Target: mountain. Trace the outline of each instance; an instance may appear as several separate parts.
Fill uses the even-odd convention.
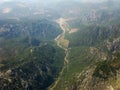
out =
[[[14,20],[10,19],[12,20],[2,20],[0,23],[0,54],[1,52],[0,59],[0,84],[1,82],[0,89],[3,90],[11,90],[16,89],[20,90],[20,89],[24,90],[26,89],[30,90],[35,88],[35,89],[39,90],[40,89],[44,90],[51,84],[52,84],[55,79],[60,71],[63,65],[64,51],[57,46],[56,46],[54,42],[54,38],[62,32],[58,26],[59,25],[54,24],[54,22],[47,20],[34,20],[23,21],[25,20],[19,21]]]
[[[69,62],[66,68],[66,70],[58,84],[56,86],[54,90],[119,90],[119,69],[120,71],[119,62],[120,64],[119,55],[120,45],[119,41],[120,33],[120,25],[119,18],[120,18],[119,14],[120,12],[119,8],[120,3],[112,2],[106,2],[104,3],[86,3],[82,4],[80,3],[74,4],[77,5],[72,7],[72,4],[62,4],[63,7],[67,7],[67,9],[63,10],[63,22],[65,26],[69,28],[70,29],[66,29],[66,33],[65,38],[70,41],[69,42],[69,53],[68,58]]]
[[[47,1],[41,0],[29,0],[29,2],[25,0],[4,0],[0,2],[0,63],[0,90],[120,90],[120,73],[119,75],[120,68],[120,14],[120,1],[116,0],[64,0],[50,0],[52,1],[46,0]]]

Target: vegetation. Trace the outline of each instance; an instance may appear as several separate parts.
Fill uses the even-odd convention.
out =
[[[19,12],[16,10],[6,14],[0,13],[0,17],[2,17],[5,19],[0,21],[0,89],[3,90],[46,90],[57,78],[64,65],[64,69],[62,75],[60,75],[60,80],[54,89],[57,90],[77,90],[78,84],[87,84],[89,83],[84,82],[84,78],[87,82],[87,80],[92,73],[93,73],[91,77],[99,79],[103,79],[107,81],[110,78],[117,75],[117,72],[120,68],[120,21],[119,22],[120,16],[120,9],[119,3],[114,3],[110,2],[100,3],[95,4],[93,3],[79,3],[75,2],[69,3],[61,3],[54,5],[49,8],[44,8],[46,7],[40,9],[39,4],[31,7],[34,9],[27,7],[22,6],[23,10],[19,7],[15,8],[21,11]],[[60,17],[65,18],[65,26],[68,30],[66,30],[64,35],[62,36],[56,45],[54,39],[63,32],[58,25],[54,21]],[[84,71],[90,66],[96,70],[91,72]],[[84,74],[82,80],[78,83],[77,82],[81,74]],[[77,32],[69,33],[69,29],[76,29]],[[59,43],[66,48],[65,52],[61,49]],[[28,11],[25,16],[22,13]],[[18,19],[6,19],[4,18],[14,18]],[[20,6],[25,2],[21,2]],[[39,19],[44,17],[47,19]],[[66,54],[67,50],[70,54]],[[4,8],[1,4],[0,7]],[[63,60],[67,58],[67,61]],[[88,80],[88,81],[92,82],[92,80]],[[42,6],[46,6],[45,4]],[[60,26],[64,27],[64,25]],[[84,83],[80,83],[83,81]],[[39,15],[32,15],[37,14]],[[85,73],[80,73],[83,72]]]
[[[8,88],[15,89],[32,89],[37,88],[35,89],[40,89],[44,90],[47,87],[53,82],[55,77],[57,77],[57,76],[61,69],[63,65],[64,51],[58,48],[59,47],[54,47],[48,44],[40,47],[36,47],[34,48],[32,53],[30,52],[26,52],[28,53],[27,57],[26,54],[24,58],[20,56],[18,59],[18,57],[14,60],[10,62],[4,63],[4,66],[1,68],[3,69],[9,70],[7,69],[13,67],[10,70],[10,73],[3,77],[7,77],[8,79],[3,78],[3,79],[0,80],[1,82],[1,87],[0,85],[1,90],[8,89]],[[5,83],[6,85],[3,88],[3,86]],[[19,58],[22,58],[22,60],[20,59],[19,61]],[[11,80],[9,83],[9,79]],[[9,67],[7,68],[5,67]],[[62,56],[59,56],[60,55]],[[16,81],[18,82],[15,82]]]
[[[52,22],[47,20],[27,21],[17,22],[19,21],[10,21],[10,22],[6,20],[6,21],[0,23],[0,37],[1,41],[0,45],[1,49],[1,54],[0,69],[1,73],[5,73],[0,80],[1,86],[0,84],[0,89],[3,90],[9,89],[14,90],[19,90],[23,89],[23,90],[27,89],[29,90],[33,89],[38,90],[44,90],[50,85],[54,82],[55,78],[57,77],[63,66],[64,58],[64,50],[60,49],[54,42],[54,38],[58,36],[61,32],[60,28],[55,24]]]
[[[110,39],[114,38],[119,37],[120,33],[119,35],[120,31],[118,30],[119,26],[120,25],[115,26],[117,25],[107,26],[96,26],[90,25],[92,26],[82,26],[79,31],[76,32],[78,33],[74,33],[71,35],[67,34],[66,36],[70,41],[70,47],[79,46],[79,45],[86,46],[94,46],[100,44],[104,42],[104,40],[109,39]],[[114,28],[114,32],[113,30]]]
[[[120,31],[119,27],[120,22],[117,20],[120,18],[119,13],[120,13],[118,9],[119,5],[117,8],[115,5],[109,6],[105,5],[109,3],[104,3],[106,4],[95,4],[89,5],[91,4],[85,4],[84,6],[80,5],[72,8],[72,9],[74,13],[68,13],[64,13],[64,17],[70,20],[67,21],[70,30],[71,29],[77,28],[79,30],[78,31],[71,34],[67,32],[66,31],[65,37],[68,41],[69,39],[69,54],[68,58],[69,62],[68,66],[66,66],[66,70],[64,72],[63,76],[62,76],[60,81],[56,87],[55,90],[65,90],[66,88],[70,90],[77,90],[76,87],[77,86],[84,84],[84,80],[81,84],[82,80],[89,78],[89,74],[93,72],[87,72],[85,73],[86,68],[90,66],[94,68],[95,68],[95,70],[93,74],[93,78],[95,77],[105,79],[103,80],[107,80],[110,78],[114,76],[116,76],[119,65],[119,58],[118,60],[114,60],[111,58],[119,57],[119,54],[114,56],[113,53],[118,52],[119,52],[119,41]],[[84,78],[79,78],[81,80],[80,83],[75,84],[78,80],[79,82],[78,77],[79,77],[82,71],[84,71],[83,75],[84,74],[88,73],[88,77]],[[110,47],[106,44],[108,39],[109,42],[110,40]],[[96,49],[92,51],[92,54],[90,48],[92,48],[91,47]],[[70,11],[72,12],[70,7],[68,7],[68,12],[70,8]],[[105,9],[101,7],[106,7]],[[92,66],[96,66],[96,68],[94,67]],[[83,90],[85,89],[81,89],[79,90]],[[86,83],[88,83],[87,80]],[[108,49],[110,48],[111,50]]]
[[[100,78],[107,79],[116,75],[116,70],[111,64],[109,61],[104,61],[100,63],[99,63],[96,68],[93,74],[93,76]]]

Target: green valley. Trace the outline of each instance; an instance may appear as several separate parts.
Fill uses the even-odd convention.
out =
[[[116,0],[54,0],[28,0],[30,1],[22,0],[4,0],[0,2],[0,90],[119,90],[120,88],[120,19],[120,1]]]

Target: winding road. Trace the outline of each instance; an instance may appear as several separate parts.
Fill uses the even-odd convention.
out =
[[[63,31],[62,33],[55,38],[55,40],[57,44],[57,46],[58,46],[63,49],[65,50],[64,64],[64,65],[60,73],[59,72],[59,76],[51,87],[49,87],[49,90],[54,90],[54,89],[57,85],[60,80],[65,69],[67,69],[69,61],[67,58],[68,58],[69,53],[68,48],[69,42],[66,38],[65,40],[65,35],[66,31],[70,30],[69,29],[66,23],[66,20],[64,18],[60,18],[55,22],[57,22]]]

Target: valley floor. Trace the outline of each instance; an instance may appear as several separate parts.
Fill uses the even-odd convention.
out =
[[[60,18],[55,22],[57,22],[63,31],[62,33],[55,38],[56,44],[57,42],[57,46],[58,46],[63,49],[64,49],[65,53],[64,64],[64,66],[59,74],[59,76],[53,84],[53,86],[52,84],[50,88],[49,86],[49,90],[54,90],[62,77],[63,74],[67,69],[69,61],[68,59],[69,51],[68,47],[69,43],[69,40],[65,39],[65,35],[66,31],[70,30],[69,29],[67,25],[66,20],[64,18]]]

